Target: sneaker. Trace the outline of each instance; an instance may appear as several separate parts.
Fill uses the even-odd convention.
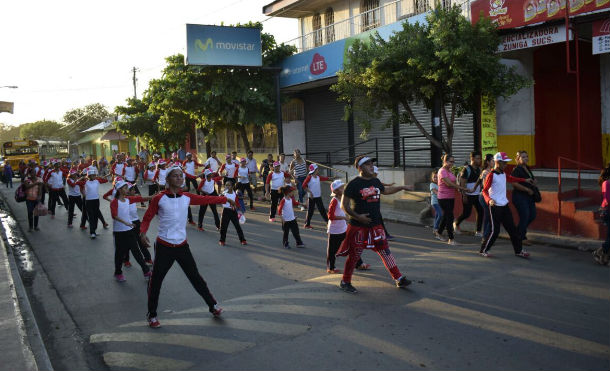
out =
[[[306,210],[304,206],[300,206],[300,211],[305,211]]]
[[[297,244],[296,247],[299,248],[305,248],[305,244]]]
[[[150,266],[154,265],[153,261],[149,259],[144,261],[146,262],[145,263]]]
[[[216,227],[216,230],[219,231],[220,231],[220,227]]]
[[[215,317],[220,317],[223,311],[223,308],[219,307],[216,303],[213,308],[210,308],[210,313]]]
[[[146,281],[149,281],[152,276],[152,271],[147,271],[149,272],[144,273],[144,277]]]
[[[446,242],[447,240],[447,239],[436,231],[434,233],[434,237],[438,240],[443,241],[441,242]]]
[[[454,239],[449,239],[447,242],[448,245],[452,245],[453,246],[457,245]]]
[[[160,328],[161,326],[161,324],[160,323],[156,317],[152,317],[148,318],[148,323],[149,327],[154,328]]]
[[[357,270],[370,270],[370,264],[369,264],[363,263],[365,264],[361,264],[361,265],[356,267]]]
[[[327,269],[327,273],[330,274],[339,274],[343,272],[339,269]]]
[[[126,280],[123,274],[117,274],[119,275],[114,275],[115,280],[119,282],[125,282]]]
[[[483,237],[482,233],[480,232],[475,232],[474,236],[477,237]]]
[[[245,246],[248,245],[246,240],[242,240],[240,243],[242,243],[240,244]]]
[[[73,228],[73,225],[72,224],[68,224],[67,227],[68,228]]]
[[[313,230],[314,228],[310,225],[306,225],[308,224],[304,225],[304,229],[308,229]]]
[[[275,222],[275,218],[269,218],[269,222]]]
[[[492,257],[492,255],[490,253],[486,252],[480,252],[480,255],[483,257]]]
[[[528,258],[530,255],[527,251],[523,250],[519,253],[515,254],[515,256],[524,258]]]
[[[197,231],[204,232],[204,228],[200,226],[197,228],[199,230]]]
[[[95,239],[97,235],[94,233],[93,232],[90,236],[91,239]]]
[[[55,217],[55,215],[53,214],[51,214],[51,219],[54,219]]]
[[[225,246],[225,242],[223,241],[219,241],[219,245],[221,246]]]
[[[104,229],[108,229],[109,227],[108,223],[104,223],[103,226]]]
[[[395,237],[389,234],[387,234],[386,237],[387,240],[391,240],[390,241],[395,239]]]
[[[39,231],[40,230],[39,227],[34,227],[35,232],[36,231]]]
[[[411,281],[404,276],[402,276],[402,277],[395,281],[396,285],[396,287],[401,288],[402,288],[406,287],[412,283],[412,281]]]
[[[292,247],[287,243],[286,243],[282,246],[286,249],[290,249]]]
[[[128,268],[132,267],[132,263],[131,265],[130,261],[126,261],[123,263],[126,268]]]
[[[346,283],[342,281],[341,280],[340,287],[341,289],[346,292],[351,293],[356,293],[358,292],[356,288],[351,285],[351,283]]]
[[[453,222],[453,227],[455,234],[461,234],[461,230],[458,224],[456,223],[458,222]]]
[[[81,224],[80,228],[81,230],[85,230],[88,228],[86,226],[82,226]]]
[[[191,225],[195,225],[197,224],[193,221],[188,221],[188,224]]]

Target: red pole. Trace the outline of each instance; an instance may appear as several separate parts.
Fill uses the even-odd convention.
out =
[[[561,224],[562,208],[562,204],[561,189],[562,191],[561,182],[561,157],[558,157],[558,191],[557,195],[558,205],[558,209],[557,230],[557,235],[561,236]]]
[[[576,92],[577,100],[576,104],[577,110],[577,162],[578,160],[577,183],[579,196],[580,196],[581,176],[580,178],[581,168],[581,106],[580,83],[579,46],[578,32],[576,28],[573,28],[574,38],[575,42],[576,62]]]

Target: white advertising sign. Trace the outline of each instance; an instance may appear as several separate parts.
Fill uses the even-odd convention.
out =
[[[514,33],[509,34],[502,36],[502,41],[498,48],[498,52],[504,52],[542,46],[566,41],[566,32],[565,25],[553,25],[542,27],[529,29]],[[570,40],[574,39],[570,31]]]

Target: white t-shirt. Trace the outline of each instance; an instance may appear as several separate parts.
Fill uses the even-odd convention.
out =
[[[238,181],[241,183],[245,184],[249,183],[249,169],[246,167],[241,167],[241,165],[238,169]]]
[[[234,201],[236,200],[236,194],[235,192],[229,193],[225,191],[224,193],[223,191],[223,196],[224,196],[228,199],[230,199]],[[223,206],[225,208],[232,208],[230,203],[226,202],[228,203],[224,203]]]

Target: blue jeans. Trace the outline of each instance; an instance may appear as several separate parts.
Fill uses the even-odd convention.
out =
[[[26,200],[27,214],[29,227],[30,229],[37,228],[38,226],[39,217],[33,215],[33,212],[35,208],[40,201],[36,200]]]
[[[303,183],[306,178],[306,176],[301,176],[303,177],[297,177],[296,184],[298,192],[299,203],[303,204],[303,198],[306,192],[304,190],[302,186]]]
[[[432,205],[435,211],[434,223],[433,228],[434,230],[438,230],[442,217],[442,209],[438,203],[432,204]]]
[[[519,216],[519,223],[517,227],[518,232],[521,239],[523,240],[527,239],[526,235],[528,226],[531,224],[536,217],[536,207],[533,198],[526,193],[518,191],[513,191],[512,196],[512,201],[518,212]]]
[[[479,197],[479,201],[481,205],[483,208],[484,215],[483,220],[483,238],[487,239],[491,232],[491,227],[490,212],[489,207],[486,203],[484,198],[482,194],[480,194]]]

